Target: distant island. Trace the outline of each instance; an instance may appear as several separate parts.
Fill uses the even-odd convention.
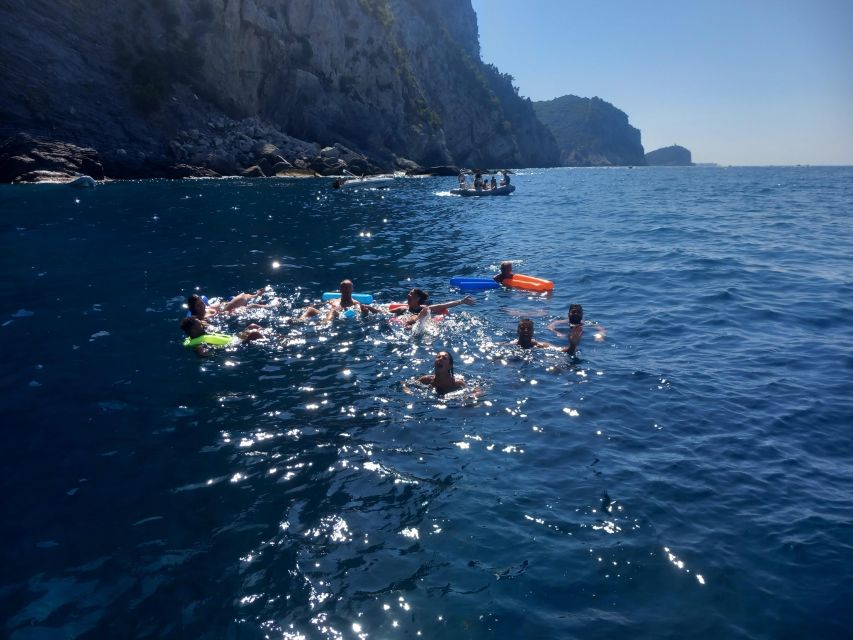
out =
[[[645,155],[646,163],[651,166],[694,166],[692,160],[692,153],[687,149],[678,145],[672,145],[670,146],[661,148],[650,152]]]
[[[630,125],[627,114],[598,97],[589,98],[567,95],[550,100],[534,102],[533,106],[537,116],[553,135],[560,150],[560,165],[565,166],[619,166],[646,165],[646,158],[641,141],[641,131]]]

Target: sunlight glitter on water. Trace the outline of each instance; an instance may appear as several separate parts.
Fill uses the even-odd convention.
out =
[[[93,635],[134,636],[129,620],[142,616],[164,629],[179,619],[189,637],[238,637],[492,637],[509,628],[532,637],[642,636],[649,627],[669,636],[693,628],[702,637],[845,636],[843,568],[849,564],[837,518],[849,479],[843,458],[848,400],[849,230],[835,212],[849,210],[847,182],[835,181],[815,198],[784,186],[816,191],[821,171],[788,172],[762,192],[762,171],[612,170],[526,172],[527,185],[504,203],[433,197],[440,183],[413,180],[382,194],[366,190],[344,200],[309,182],[113,185],[81,198],[76,220],[55,219],[50,211],[67,209],[70,196],[44,192],[47,205],[10,213],[5,283],[31,314],[6,314],[6,344],[13,354],[6,401],[13,415],[27,416],[27,429],[14,429],[7,501],[21,539],[12,536],[3,586],[14,609],[4,630],[13,637],[50,625],[96,619]],[[434,303],[460,298],[447,277],[465,274],[490,277],[506,257],[521,271],[555,279],[555,292],[547,297],[509,290],[473,293],[477,301],[416,335],[382,315],[328,323],[298,318],[346,276],[383,304],[402,300],[411,287],[426,288]],[[235,334],[253,320],[279,336],[237,345],[201,361],[179,343],[188,292],[228,294],[266,284],[263,307],[211,319],[216,329]],[[608,334],[590,327],[574,360],[554,350],[523,351],[510,345],[522,314],[536,319],[536,338],[566,346],[545,327],[575,301],[604,322]],[[428,386],[402,385],[431,372],[437,350],[452,351],[457,373],[480,392],[437,396]],[[788,309],[810,309],[810,320],[791,336]],[[648,600],[650,592],[672,603],[664,623]],[[813,514],[807,525],[778,516],[793,508]],[[75,586],[100,584],[94,597],[69,597]],[[138,345],[120,329],[129,317],[145,342]],[[92,537],[79,515],[94,513],[100,536]],[[202,570],[220,578],[188,589]],[[712,579],[742,566],[738,581]],[[806,533],[805,526],[821,529],[819,547]],[[213,207],[186,208],[202,194]],[[12,202],[37,192],[6,192]],[[778,345],[801,355],[787,360]],[[760,537],[748,523],[762,521]]]

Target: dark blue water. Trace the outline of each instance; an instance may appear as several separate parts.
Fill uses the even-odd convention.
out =
[[[647,169],[521,171],[512,197],[475,200],[447,196],[454,179],[399,180],[391,189],[333,193],[325,181],[204,181],[120,183],[80,192],[63,186],[0,187],[2,318],[2,524],[0,608],[4,636],[14,638],[841,638],[853,630],[853,320],[853,169],[849,168]],[[446,283],[451,275],[488,275],[509,258],[517,271],[555,280],[551,297],[506,290],[484,293],[421,336],[383,319],[300,325],[288,320],[346,276],[383,302],[400,301],[411,286],[427,288],[436,302],[459,297]],[[227,295],[268,285],[274,307],[250,311],[220,326],[232,332],[254,319],[278,336],[199,359],[182,347],[178,324],[187,294]],[[561,343],[545,328],[575,301],[607,332],[602,342],[588,328],[576,359],[554,350],[523,354],[507,345],[521,314],[535,318],[538,338]],[[440,398],[418,389],[407,395],[400,382],[429,371],[435,350],[452,349],[458,371],[483,393]]]

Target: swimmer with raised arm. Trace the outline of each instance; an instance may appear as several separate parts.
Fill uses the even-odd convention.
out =
[[[394,309],[391,313],[395,315],[403,315],[407,313],[418,314],[406,321],[406,325],[411,325],[430,314],[443,313],[452,308],[463,304],[468,305],[474,305],[476,302],[472,296],[466,296],[458,300],[443,303],[439,303],[428,305],[429,294],[425,291],[419,288],[413,288],[407,295],[407,306]]]
[[[549,324],[548,328],[561,337],[567,336],[570,344],[561,350],[569,355],[574,356],[580,343],[584,331],[583,310],[581,304],[571,304],[569,308],[566,320],[558,320]],[[594,337],[595,341],[603,341],[606,334],[604,328],[599,325],[594,325],[596,330]],[[565,327],[569,328],[567,332],[560,330]]]
[[[264,308],[270,305],[252,302],[253,299],[259,297],[265,292],[266,288],[262,288],[253,293],[239,293],[226,302],[221,302],[217,304],[210,304],[205,302],[199,295],[195,294],[191,295],[186,302],[191,315],[203,320],[205,317],[225,313],[231,313],[242,307],[251,308]]]

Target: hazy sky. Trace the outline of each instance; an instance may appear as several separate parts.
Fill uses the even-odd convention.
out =
[[[541,101],[567,94],[602,98],[628,114],[630,123],[641,130],[646,151],[677,143],[692,150],[694,162],[716,162],[722,164],[853,164],[853,0],[471,0],[478,16],[482,60],[513,76],[522,96]]]

